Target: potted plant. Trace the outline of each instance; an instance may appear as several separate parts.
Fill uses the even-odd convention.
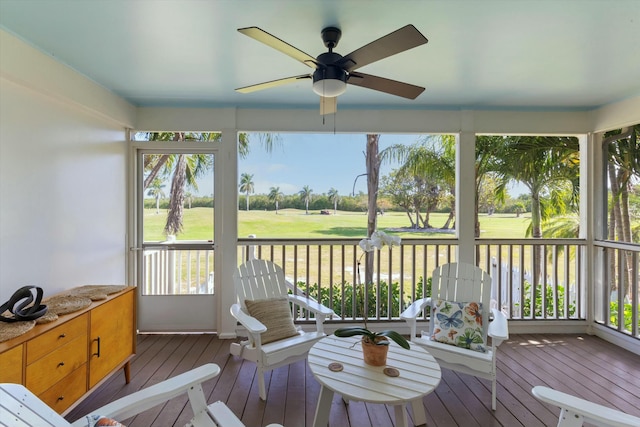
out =
[[[335,336],[342,337],[362,336],[362,346],[365,363],[375,366],[382,366],[386,364],[386,356],[388,351],[389,339],[406,349],[410,348],[409,342],[398,332],[391,330],[386,330],[379,332],[375,332],[368,329],[367,324],[367,310],[366,303],[367,293],[365,290],[363,297],[363,315],[364,327],[355,326],[351,327],[338,328],[334,333]],[[380,231],[376,231],[368,238],[363,239],[358,243],[363,252],[358,260],[357,265],[356,282],[359,282],[360,268],[360,261],[365,254],[376,249],[380,250],[385,245],[390,247],[400,244],[400,238],[396,236],[392,236]]]

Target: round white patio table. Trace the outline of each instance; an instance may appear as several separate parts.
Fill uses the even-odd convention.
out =
[[[386,366],[378,367],[371,366],[364,363],[360,341],[362,337],[343,338],[328,336],[314,344],[308,354],[308,364],[315,378],[322,385],[314,419],[314,427],[327,427],[334,392],[342,395],[345,401],[350,400],[393,405],[397,427],[408,427],[408,421],[405,405],[410,403],[413,411],[413,420],[415,425],[426,425],[426,415],[422,398],[437,387],[441,379],[440,366],[428,352],[415,344],[407,351],[393,342],[390,343]],[[385,368],[395,368],[400,374],[395,377],[384,374]],[[340,363],[343,370],[335,371],[328,368],[331,363]]]

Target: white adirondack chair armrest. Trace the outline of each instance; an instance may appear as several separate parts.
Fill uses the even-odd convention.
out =
[[[410,330],[410,340],[417,338],[417,317],[422,313],[425,308],[431,304],[431,298],[427,297],[415,301],[410,305],[400,314],[400,318],[408,323]]]
[[[640,418],[622,412],[608,407],[603,406],[569,394],[543,386],[534,386],[531,393],[540,400],[557,406],[563,409],[583,416],[585,422],[596,423],[600,425],[622,427],[635,427],[640,426]]]
[[[416,319],[422,312],[427,306],[431,304],[431,297],[427,297],[420,299],[416,300],[410,305],[400,314],[400,318],[404,320]]]
[[[187,393],[189,389],[202,383],[203,382],[216,376],[221,372],[219,366],[213,363],[210,363],[161,382],[119,399],[93,411],[89,415],[93,414],[105,416],[118,420],[124,420],[141,413],[160,404],[162,404],[173,398]],[[86,426],[87,422],[85,417],[72,423],[72,426],[77,427]]]
[[[491,309],[493,316],[493,320],[489,323],[488,330],[488,334],[492,339],[495,346],[500,345],[502,341],[509,339],[508,324],[507,319],[505,315],[502,311],[495,309]]]
[[[289,300],[295,304],[300,306],[318,315],[328,316],[330,317],[335,314],[333,310],[319,303],[315,300],[311,298],[302,296],[289,294],[288,296]]]
[[[239,304],[236,303],[231,306],[230,311],[232,315],[241,325],[247,329],[247,331],[253,335],[258,335],[266,331],[267,331],[267,327],[262,323],[260,321],[244,312]]]

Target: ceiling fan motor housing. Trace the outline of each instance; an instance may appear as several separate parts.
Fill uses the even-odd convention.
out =
[[[317,61],[319,65],[313,74],[313,89],[316,94],[325,97],[335,97],[345,92],[348,74],[342,67],[333,64],[343,57],[339,54],[331,52],[327,52],[319,55]]]
[[[342,58],[342,55],[331,52],[321,53],[317,58],[317,61],[320,65],[313,74],[313,83],[325,79],[334,79],[346,82],[347,78],[347,72],[339,66],[333,64]]]
[[[336,47],[341,37],[341,30],[335,27],[326,27],[321,32],[321,37],[325,46],[330,50]]]

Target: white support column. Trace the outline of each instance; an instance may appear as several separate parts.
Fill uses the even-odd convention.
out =
[[[238,198],[237,183],[238,167],[237,144],[237,129],[223,129],[221,148],[215,159],[215,166],[217,170],[215,185],[215,268],[215,278],[217,297],[217,331],[220,338],[227,339],[236,337],[236,321],[231,315],[229,309],[236,300],[232,277],[237,265],[237,212]]]
[[[581,271],[586,284],[586,294],[581,302],[585,308],[588,327],[588,333],[594,333],[593,323],[596,319],[596,312],[599,318],[602,314],[601,307],[596,307],[596,292],[602,292],[603,283],[604,253],[601,249],[596,249],[593,245],[596,238],[601,239],[605,238],[605,226],[607,219],[607,204],[604,178],[606,171],[603,166],[603,133],[591,134],[579,136],[581,157],[580,168],[580,237],[585,238],[587,243]]]
[[[475,210],[475,145],[474,120],[473,113],[468,111],[461,114],[461,131],[456,137],[456,219],[456,229],[459,241],[458,252],[458,261],[474,263],[475,251],[475,218],[473,214]]]

